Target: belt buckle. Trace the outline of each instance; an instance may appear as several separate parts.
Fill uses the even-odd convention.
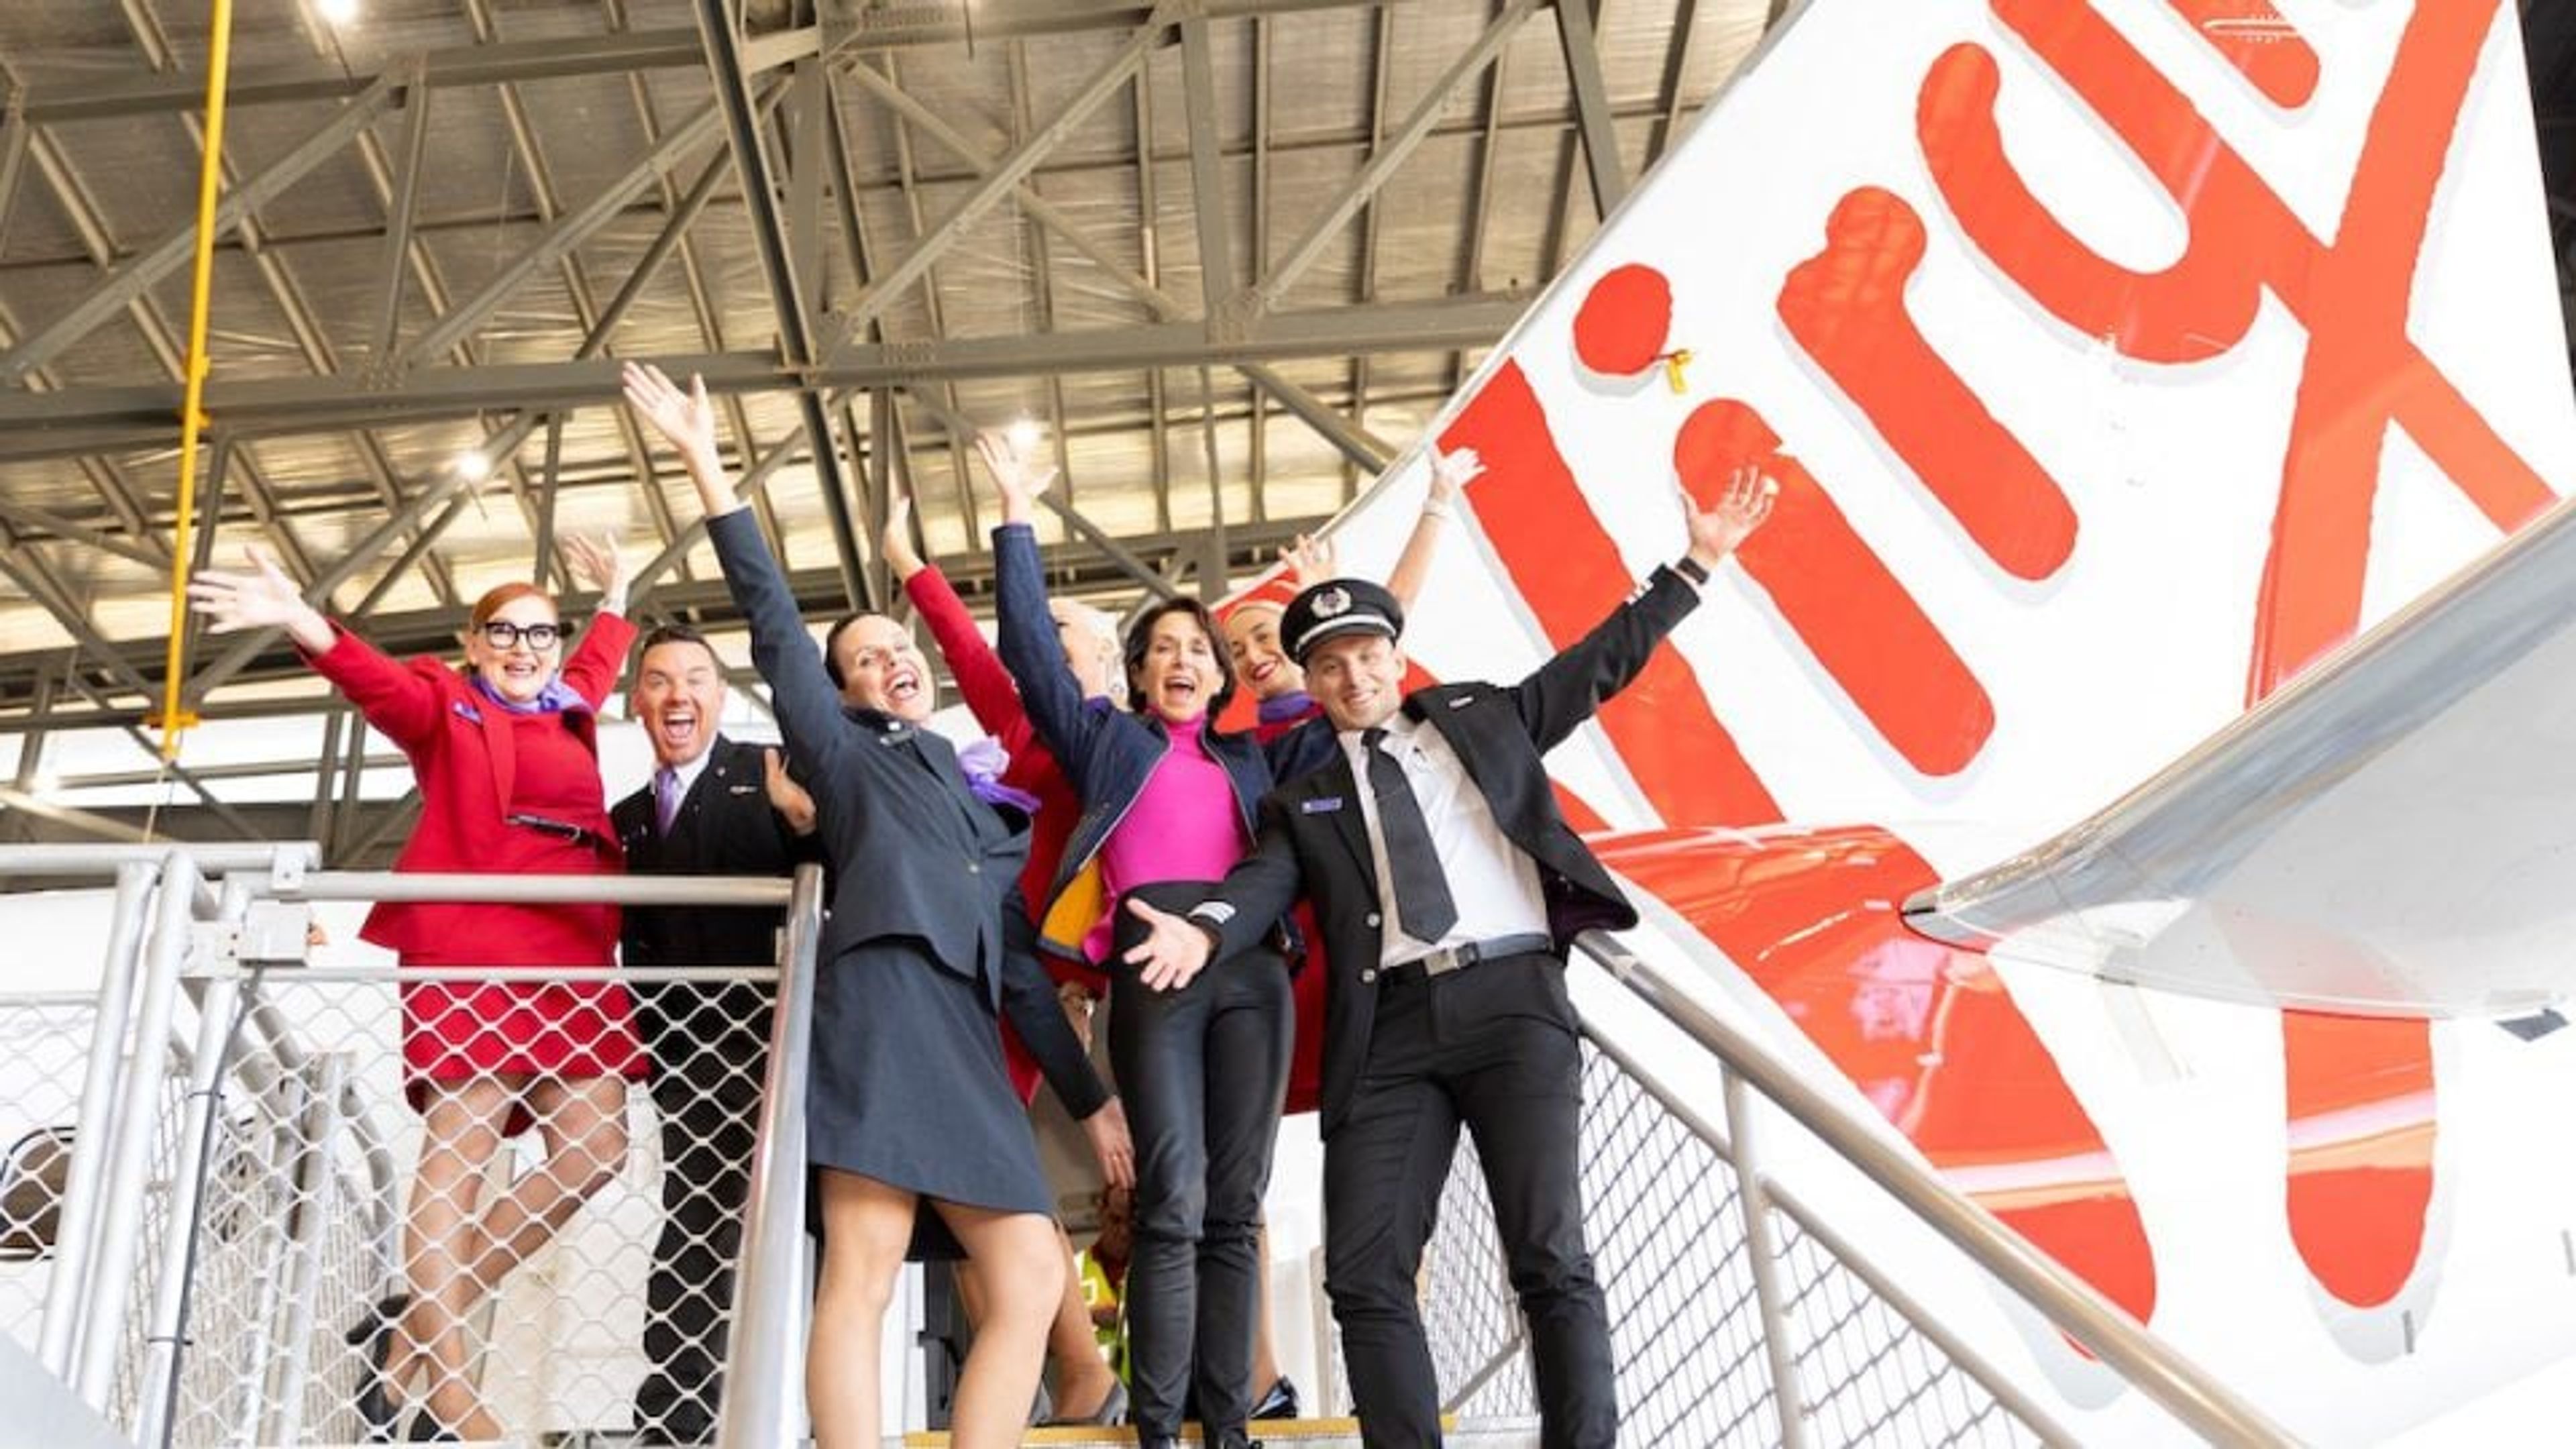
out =
[[[1426,977],[1434,977],[1456,971],[1472,963],[1472,958],[1466,956],[1464,948],[1454,946],[1439,948],[1420,959]]]

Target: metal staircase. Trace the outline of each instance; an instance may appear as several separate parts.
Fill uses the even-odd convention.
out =
[[[305,909],[314,900],[575,898],[790,905],[777,1011],[737,1277],[720,1443],[762,1447],[799,1442],[804,1313],[802,1105],[818,883],[335,874],[314,870],[311,846],[224,850],[0,848],[0,878],[116,882],[106,987],[94,1001],[0,995],[0,1111],[80,1130],[51,1248],[0,1275],[0,1335],[13,1335],[66,1399],[134,1445],[354,1444],[360,1353],[344,1342],[345,1324],[394,1280],[403,1114],[389,1102],[391,970],[320,969],[304,961]],[[1656,1030],[1596,1032],[1586,1041],[1585,1196],[1619,1359],[1624,1441],[1642,1445],[2074,1442],[2065,1405],[2043,1380],[1953,1321],[1959,1280],[2082,1347],[2160,1412],[2147,1439],[2288,1442],[2256,1411],[1943,1183],[1901,1146],[1614,941],[1592,940],[1578,973],[1641,1007]],[[1538,1413],[1517,1313],[1469,1147],[1449,1182],[1425,1274],[1425,1304],[1454,1445],[1535,1445]],[[507,1303],[485,1324],[484,1389],[532,1444],[622,1444],[632,1380],[581,1367],[577,1322],[540,1332]],[[620,1336],[641,1327],[632,1261],[577,1243],[541,1275]],[[1352,1420],[1324,1418],[1258,1425],[1272,1446],[1358,1444]],[[629,1183],[582,1211],[633,1225],[655,1210]],[[1132,1444],[1128,1431],[1042,1430],[1030,1444]],[[1830,1160],[1830,1193],[1785,1180],[1776,1163]],[[1950,1286],[1927,1288],[1916,1271],[1926,1250],[1951,1255]],[[1316,1401],[1347,1404],[1333,1363]]]

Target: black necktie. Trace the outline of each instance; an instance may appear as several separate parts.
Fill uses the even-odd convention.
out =
[[[1377,801],[1377,812],[1398,912],[1406,935],[1426,943],[1437,943],[1457,923],[1457,911],[1422,813],[1402,765],[1379,748],[1387,733],[1382,727],[1363,731],[1362,742],[1368,758],[1369,785]]]

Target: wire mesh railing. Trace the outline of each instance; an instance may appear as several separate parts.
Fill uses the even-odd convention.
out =
[[[124,933],[139,983],[123,997],[0,999],[0,1058],[51,1088],[0,1095],[0,1126],[28,1134],[91,1121],[90,1097],[122,1103],[119,1118],[77,1149],[94,1155],[93,1261],[131,1266],[90,1289],[73,1332],[58,1329],[59,1261],[0,1257],[0,1331],[50,1344],[48,1362],[137,1440],[183,1446],[366,1440],[390,1432],[377,1387],[416,1401],[459,1388],[521,1442],[642,1432],[765,1447],[791,1438],[803,1305],[796,1281],[801,1199],[801,1009],[762,1021],[775,968],[607,976],[595,969],[403,968],[309,964],[243,915],[255,902],[475,896],[498,889],[550,900],[623,890],[654,901],[685,900],[689,883],[312,875],[242,866],[213,903],[189,867],[173,869],[151,930]],[[1611,1317],[1626,1443],[2017,1444],[2071,1439],[2043,1408],[1748,1155],[1750,1091],[1759,1089],[2051,1322],[2206,1436],[2257,1443],[2278,1431],[1912,1163],[1840,1117],[1755,1044],[1714,1026],[1633,959],[1613,972],[1717,1058],[1725,1103],[1717,1119],[1675,1094],[1610,1039],[1585,1042],[1582,1153],[1587,1219]],[[1486,1425],[1536,1423],[1528,1350],[1472,1145],[1461,1145],[1420,1285],[1445,1410]],[[810,963],[820,884],[799,880],[787,957]],[[152,1042],[95,1094],[101,1040]],[[396,1304],[410,1361],[379,1362],[381,1305]],[[0,1207],[0,1244],[33,1234],[37,1207]],[[81,1220],[77,1170],[59,1222],[70,1232]],[[481,1051],[496,1033],[519,1055],[504,1069]],[[1325,1402],[1348,1403],[1336,1347]],[[785,882],[729,882],[779,903]],[[719,1371],[755,1390],[719,1396]],[[213,913],[224,930],[178,930]]]
[[[1713,1021],[1643,963],[1596,939],[1591,952],[1662,1017],[1713,1056],[1723,1087],[1725,1124],[1678,1096],[1616,1043],[1586,1030],[1581,1154],[1585,1215],[1613,1335],[1623,1442],[1659,1444],[2006,1445],[2077,1443],[2064,1424],[1826,1218],[1745,1157],[1755,1090],[1949,1241],[2007,1295],[2126,1375],[2172,1417],[2177,1436],[2240,1444],[2288,1444],[2278,1427],[1915,1163],[1896,1153],[1812,1092],[1756,1042]],[[1510,1284],[1472,1140],[1461,1142],[1420,1278],[1421,1300],[1444,1410],[1463,1421],[1536,1423],[1538,1408],[1518,1301]],[[1347,1402],[1347,1374],[1336,1350],[1330,1365],[1336,1401]]]
[[[311,874],[303,848],[222,857],[231,874],[208,885],[184,850],[88,853],[34,860],[0,847],[0,874],[64,880],[112,872],[119,882],[115,942],[97,995],[0,996],[0,1127],[23,1139],[0,1213],[0,1328],[34,1351],[115,1429],[137,1441],[175,1446],[382,1441],[399,1432],[391,1408],[466,1396],[520,1443],[644,1433],[683,1443],[712,1433],[736,1306],[733,1277],[750,1221],[755,1143],[776,1113],[765,1071],[776,966],[618,973],[592,968],[416,968],[307,961],[307,902],[454,891],[458,897],[627,898],[654,905],[788,905],[788,881],[459,879]],[[793,896],[806,915],[820,914],[811,881]],[[787,934],[811,953],[813,922]]]

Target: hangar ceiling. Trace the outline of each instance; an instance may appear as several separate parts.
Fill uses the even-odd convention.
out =
[[[1043,530],[1063,587],[1121,607],[1157,591],[1217,589],[1338,508],[1402,447],[1758,44],[1786,0],[237,0],[200,496],[199,558],[233,559],[255,542],[388,649],[442,651],[480,590],[530,573],[563,532],[609,530],[647,570],[637,612],[725,627],[730,613],[679,476],[613,403],[618,358],[702,373],[724,401],[727,447],[810,612],[886,596],[873,539],[890,496],[914,496],[924,545],[979,600],[990,501],[964,467],[969,429],[1026,417],[1043,426],[1067,477]],[[321,836],[344,861],[382,860],[399,836],[407,772],[379,756],[276,641],[196,640],[183,686],[207,744],[164,775],[149,750],[167,646],[180,392],[209,21],[202,0],[13,0],[0,7],[0,797],[0,839],[129,832],[144,824],[186,837]],[[2576,6],[2522,6],[2563,280],[2576,275]]]

